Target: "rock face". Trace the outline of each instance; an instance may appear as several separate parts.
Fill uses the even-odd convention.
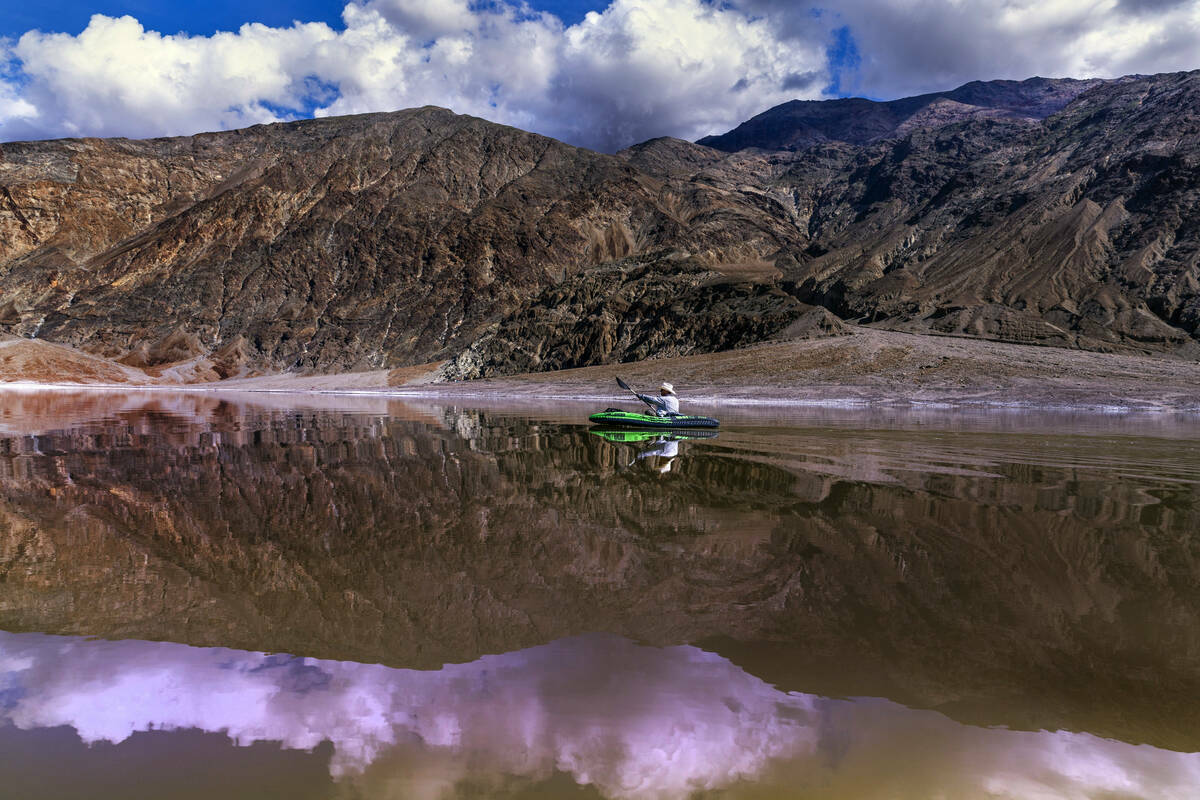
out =
[[[784,286],[802,301],[825,306],[842,317],[903,328],[1099,350],[1194,351],[1200,315],[1200,71],[1094,84],[1047,119],[973,114],[943,126],[884,130],[874,137],[892,137],[859,146],[835,140],[835,130],[824,141],[793,152],[743,151],[694,169],[690,180],[724,186],[742,185],[754,174],[764,197],[779,203],[810,240],[804,253],[784,269]],[[758,148],[777,146],[781,140],[771,131],[756,139],[750,130],[739,134],[741,144]],[[667,147],[648,143],[656,152],[630,152],[630,159],[645,166],[666,158]],[[674,163],[695,162],[714,151],[701,148]],[[1062,90],[1042,110],[1065,99]],[[1066,94],[1085,87],[1071,83]]]
[[[1024,81],[974,81],[953,90],[882,102],[857,97],[825,101],[792,101],[765,111],[725,134],[705,137],[698,143],[720,150],[730,152],[753,147],[768,150],[799,150],[820,142],[834,141],[859,144],[897,137],[915,129],[932,129],[970,119],[1004,118],[1041,120],[1059,111],[1083,92],[1102,83],[1098,80],[1032,78]]]
[[[785,104],[704,145],[657,138],[611,157],[436,108],[256,127],[242,131],[148,141],[70,140],[0,145],[0,331],[59,342],[142,369],[203,362],[192,374],[214,377],[286,370],[319,371],[390,368],[450,359],[456,377],[716,350],[778,335],[815,304],[844,319],[904,329],[1100,350],[1195,354],[1200,306],[1200,72],[1103,81],[1039,80],[969,84],[954,91],[885,103],[851,100]]]
[[[0,162],[0,230],[5,231],[0,254],[1,320],[10,332],[47,338],[144,367],[221,350],[242,336],[248,360],[263,370],[380,368],[430,361],[471,343],[483,327],[584,267],[651,250],[685,251],[706,264],[773,258],[800,245],[801,232],[733,192],[692,184],[679,187],[640,172],[621,159],[574,148],[549,139],[434,108],[260,127],[240,132],[145,142],[91,140],[5,144]]]
[[[775,286],[733,279],[692,260],[677,262],[659,253],[589,269],[536,295],[443,367],[444,379],[455,380],[580,367],[728,349],[757,342],[809,317],[812,310]],[[818,331],[819,327],[808,326],[805,331]]]

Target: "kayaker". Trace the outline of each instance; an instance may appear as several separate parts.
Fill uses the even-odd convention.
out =
[[[640,394],[636,396],[649,406],[657,416],[667,416],[679,413],[679,401],[671,383],[663,382],[660,386],[658,397]]]

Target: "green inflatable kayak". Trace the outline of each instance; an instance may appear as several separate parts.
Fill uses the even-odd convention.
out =
[[[668,431],[627,428],[616,428],[595,426],[588,432],[609,442],[635,444],[648,442],[671,441],[681,441],[716,438],[718,434],[717,430],[679,429]]]
[[[655,429],[678,429],[715,428],[719,426],[719,421],[711,417],[681,415],[661,416],[631,412],[613,408],[590,415],[589,422],[607,427]]]

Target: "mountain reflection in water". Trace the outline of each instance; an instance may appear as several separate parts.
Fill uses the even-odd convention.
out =
[[[1021,749],[1109,754],[1133,771],[1147,746],[1200,752],[1200,491],[1196,422],[1171,418],[875,413],[809,409],[784,420],[725,410],[719,438],[675,441],[672,454],[637,459],[648,445],[605,441],[581,424],[589,407],[476,411],[384,401],[263,396],[235,402],[208,395],[5,394],[0,414],[0,630],[171,642],[198,646],[302,654],[330,675],[426,676],[482,669],[494,654],[510,666],[545,650],[565,658],[610,647],[647,666],[666,655],[720,669],[771,697],[771,709],[807,710],[781,729],[780,747],[798,730],[817,736],[824,759],[838,761],[842,738],[812,721],[812,713],[891,720],[863,726],[906,740],[909,730],[937,729],[936,749],[987,765],[995,741],[997,764]],[[858,751],[943,769],[906,751],[902,741]],[[151,719],[135,723],[234,731],[233,723]],[[320,704],[303,713],[314,734],[336,742]],[[815,762],[788,750],[766,770],[810,770]],[[356,745],[347,742],[328,755],[336,773],[353,760]],[[619,731],[604,739],[625,754],[604,764],[638,764]],[[776,751],[745,736],[744,752],[763,757]],[[103,642],[74,643],[75,652],[105,653]],[[604,792],[633,791],[612,772]],[[646,693],[671,698],[671,682],[658,681]],[[16,690],[0,688],[0,708],[12,710]],[[402,748],[366,761],[418,758]],[[816,697],[882,697],[879,701],[816,701]],[[446,743],[423,727],[413,741]],[[483,772],[517,769],[503,759]],[[578,639],[601,631],[624,639]],[[569,773],[557,754],[549,770]],[[1156,766],[1162,786],[1178,785]],[[265,732],[260,741],[295,741]]]
[[[609,635],[584,636],[426,672],[354,663],[136,641],[107,642],[29,634],[0,634],[0,719],[20,731],[69,726],[85,744],[123,744],[139,731],[161,736],[189,729],[224,734],[238,747],[269,740],[287,749],[315,750],[326,741],[329,774],[365,796],[442,797],[506,794],[561,774],[607,798],[668,800],[723,788],[730,796],[919,797],[1189,797],[1200,781],[1200,754],[1184,754],[1104,740],[1086,734],[1015,731],[966,727],[933,712],[913,711],[882,699],[839,700],[777,690],[716,655],[688,646],[651,648]],[[21,768],[0,755],[0,782]]]

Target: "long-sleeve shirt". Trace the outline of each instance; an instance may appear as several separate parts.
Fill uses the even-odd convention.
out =
[[[679,401],[677,397],[673,395],[652,396],[648,395],[638,394],[638,398],[652,407],[659,416],[664,416],[674,413],[679,413]]]

